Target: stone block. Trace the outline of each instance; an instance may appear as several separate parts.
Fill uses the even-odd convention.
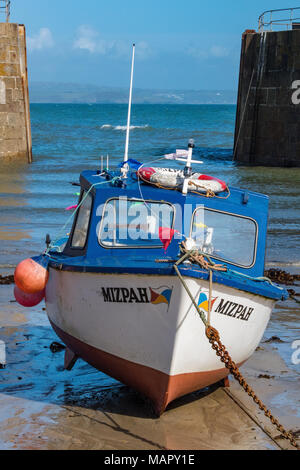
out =
[[[288,126],[289,142],[292,146],[297,143],[300,137],[300,135],[298,138],[298,124],[295,122],[296,123],[292,123],[288,124]]]
[[[27,146],[26,135],[23,139],[19,139],[18,142],[18,149],[19,153],[24,152],[28,153],[27,152]]]
[[[266,69],[264,72],[260,85],[261,86],[268,88],[276,88],[280,87],[280,82],[278,79],[278,70],[270,69]]]
[[[293,91],[291,88],[291,86],[287,87],[283,87],[277,88],[276,97],[276,105],[279,106],[290,106],[292,103],[292,97]]]
[[[250,102],[249,100],[248,102],[246,110],[245,108],[244,120],[247,121],[252,121],[256,118],[254,116],[256,108],[254,105],[254,101]],[[244,112],[244,104],[243,109],[242,113],[243,112]]]
[[[291,143],[290,142],[289,151],[289,156],[292,158],[299,158],[300,156],[300,144],[299,139],[298,141]]]
[[[255,131],[256,133],[256,139],[260,139],[265,138],[266,135],[265,124],[263,121],[258,121],[260,122],[257,122]]]
[[[13,77],[2,77],[1,79],[5,84],[6,88],[10,88],[12,89],[16,88],[16,79]]]
[[[13,127],[20,126],[24,125],[24,114],[18,113],[0,113],[0,114],[4,114],[7,115],[7,123],[8,125]]]
[[[15,64],[19,63],[19,59],[18,54],[16,51],[10,50],[9,53],[9,62],[13,64]]]
[[[5,105],[6,103],[6,86],[5,82],[1,77],[0,80],[0,105]]]
[[[26,137],[25,128],[21,126],[16,127],[6,126],[2,126],[0,129],[0,134],[2,139],[6,141],[7,140],[14,140],[23,139]]]
[[[277,88],[268,88],[267,91],[267,103],[269,106],[273,106],[276,105]]]
[[[10,47],[11,43],[10,38],[9,38],[6,36],[0,36],[0,47],[6,48]]]
[[[275,121],[269,120],[270,121],[264,123],[264,137],[268,138],[272,140],[273,144],[284,138],[285,134],[285,125],[283,122],[279,121]]]
[[[0,53],[0,63],[8,63],[9,61],[9,55],[8,48],[1,48]]]
[[[14,77],[20,75],[20,68],[19,64],[8,64],[0,63],[0,76],[9,77]]]
[[[17,37],[18,33],[18,31],[19,25],[16,23],[6,23],[7,33],[10,36]]]
[[[0,23],[0,36],[6,36],[7,32],[6,25],[6,23],[2,23],[4,22]]]
[[[10,140],[1,140],[0,143],[0,152],[7,153],[14,153],[16,154],[20,151],[19,150],[18,142],[14,139]]]
[[[244,138],[244,139],[240,141],[241,147],[241,151],[240,155],[243,155],[243,160],[241,160],[245,162],[249,161],[249,153],[251,149],[252,142],[252,138]]]
[[[24,100],[23,91],[23,89],[20,89],[16,88],[12,90],[12,98],[14,101],[17,100]]]
[[[293,56],[292,73],[293,73],[298,70],[299,72],[300,68],[300,53],[298,53]]]
[[[16,77],[15,80],[16,80],[16,84],[15,87],[19,89],[23,89],[23,81],[21,77]]]
[[[282,110],[284,109],[280,108],[280,118],[284,120],[287,124],[288,125],[292,125],[295,123],[299,122],[300,118],[300,104],[298,105],[291,105],[287,108],[289,109]],[[281,114],[284,113],[284,115]]]
[[[6,104],[12,103],[13,101],[13,90],[10,88],[6,88]]]
[[[268,88],[262,88],[264,87],[257,89],[257,102],[261,105],[266,105],[267,103],[268,92]]]
[[[250,139],[252,138],[253,126],[253,121],[251,121],[247,120],[242,130],[245,137],[246,138]]]
[[[12,103],[4,104],[0,104],[0,112],[15,113],[20,113],[24,112],[24,103],[20,101],[13,101]]]
[[[4,126],[8,124],[8,117],[7,113],[0,112],[0,126]]]

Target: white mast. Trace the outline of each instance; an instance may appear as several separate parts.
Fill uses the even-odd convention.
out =
[[[125,150],[124,159],[124,163],[125,163],[122,169],[122,173],[124,178],[128,177],[127,176],[128,168],[128,163],[127,165],[128,159],[129,138],[130,132],[131,113],[132,97],[133,79],[134,71],[135,49],[135,44],[133,44],[132,61],[131,72],[130,89],[129,98],[128,115],[127,124],[126,137]]]
[[[184,179],[182,192],[185,196],[186,195],[188,191],[188,186],[190,179],[192,175],[192,170],[191,166],[192,160],[193,150],[195,146],[194,142],[194,138],[189,140],[188,149],[188,153],[186,166],[184,170]]]

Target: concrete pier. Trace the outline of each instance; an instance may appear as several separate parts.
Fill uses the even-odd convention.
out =
[[[0,23],[0,158],[5,157],[13,158],[20,157],[32,162],[32,145],[30,119],[27,67],[25,27],[22,25],[10,23]]]
[[[234,159],[238,162],[254,165],[279,166],[300,166],[300,30],[295,28],[283,31],[266,31],[258,33],[252,30],[247,30],[242,37],[242,43],[235,137],[234,152]]]

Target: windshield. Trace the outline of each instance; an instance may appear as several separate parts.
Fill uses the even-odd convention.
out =
[[[91,195],[84,192],[81,200],[83,201],[78,213],[72,239],[71,247],[74,248],[82,249],[85,247],[90,219],[92,203],[92,199]]]
[[[255,261],[256,253],[257,227],[257,223],[252,219],[238,215],[213,210],[201,207],[195,211],[193,217],[190,237],[195,241],[197,248],[201,251],[221,260],[240,266],[248,268],[252,267]]]
[[[103,210],[98,239],[101,245],[107,247],[123,248],[140,247],[147,247],[151,248],[164,246],[165,240],[169,237],[171,238],[174,216],[174,209],[172,205],[164,202],[150,201],[144,201],[136,199],[118,198],[107,200]]]

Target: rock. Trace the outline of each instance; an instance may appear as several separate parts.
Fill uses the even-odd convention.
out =
[[[271,376],[267,374],[261,374],[257,377],[260,379],[274,379],[275,377],[276,376]]]
[[[55,342],[54,342],[50,345],[50,349],[52,353],[55,353],[60,352],[66,349],[67,348],[63,345],[59,343]]]
[[[0,275],[0,285],[7,285],[14,284],[14,276],[12,275],[4,276]]]
[[[291,433],[295,439],[299,439],[300,437],[300,428],[299,430],[293,431]]]
[[[294,285],[295,281],[300,279],[300,275],[294,274],[296,275],[293,275],[285,271],[273,268],[272,268],[264,272],[266,277],[267,277],[272,281],[283,284],[288,285]]]
[[[282,341],[279,337],[275,336],[272,336],[272,337],[265,341],[263,342],[268,343],[284,343],[284,341]]]

